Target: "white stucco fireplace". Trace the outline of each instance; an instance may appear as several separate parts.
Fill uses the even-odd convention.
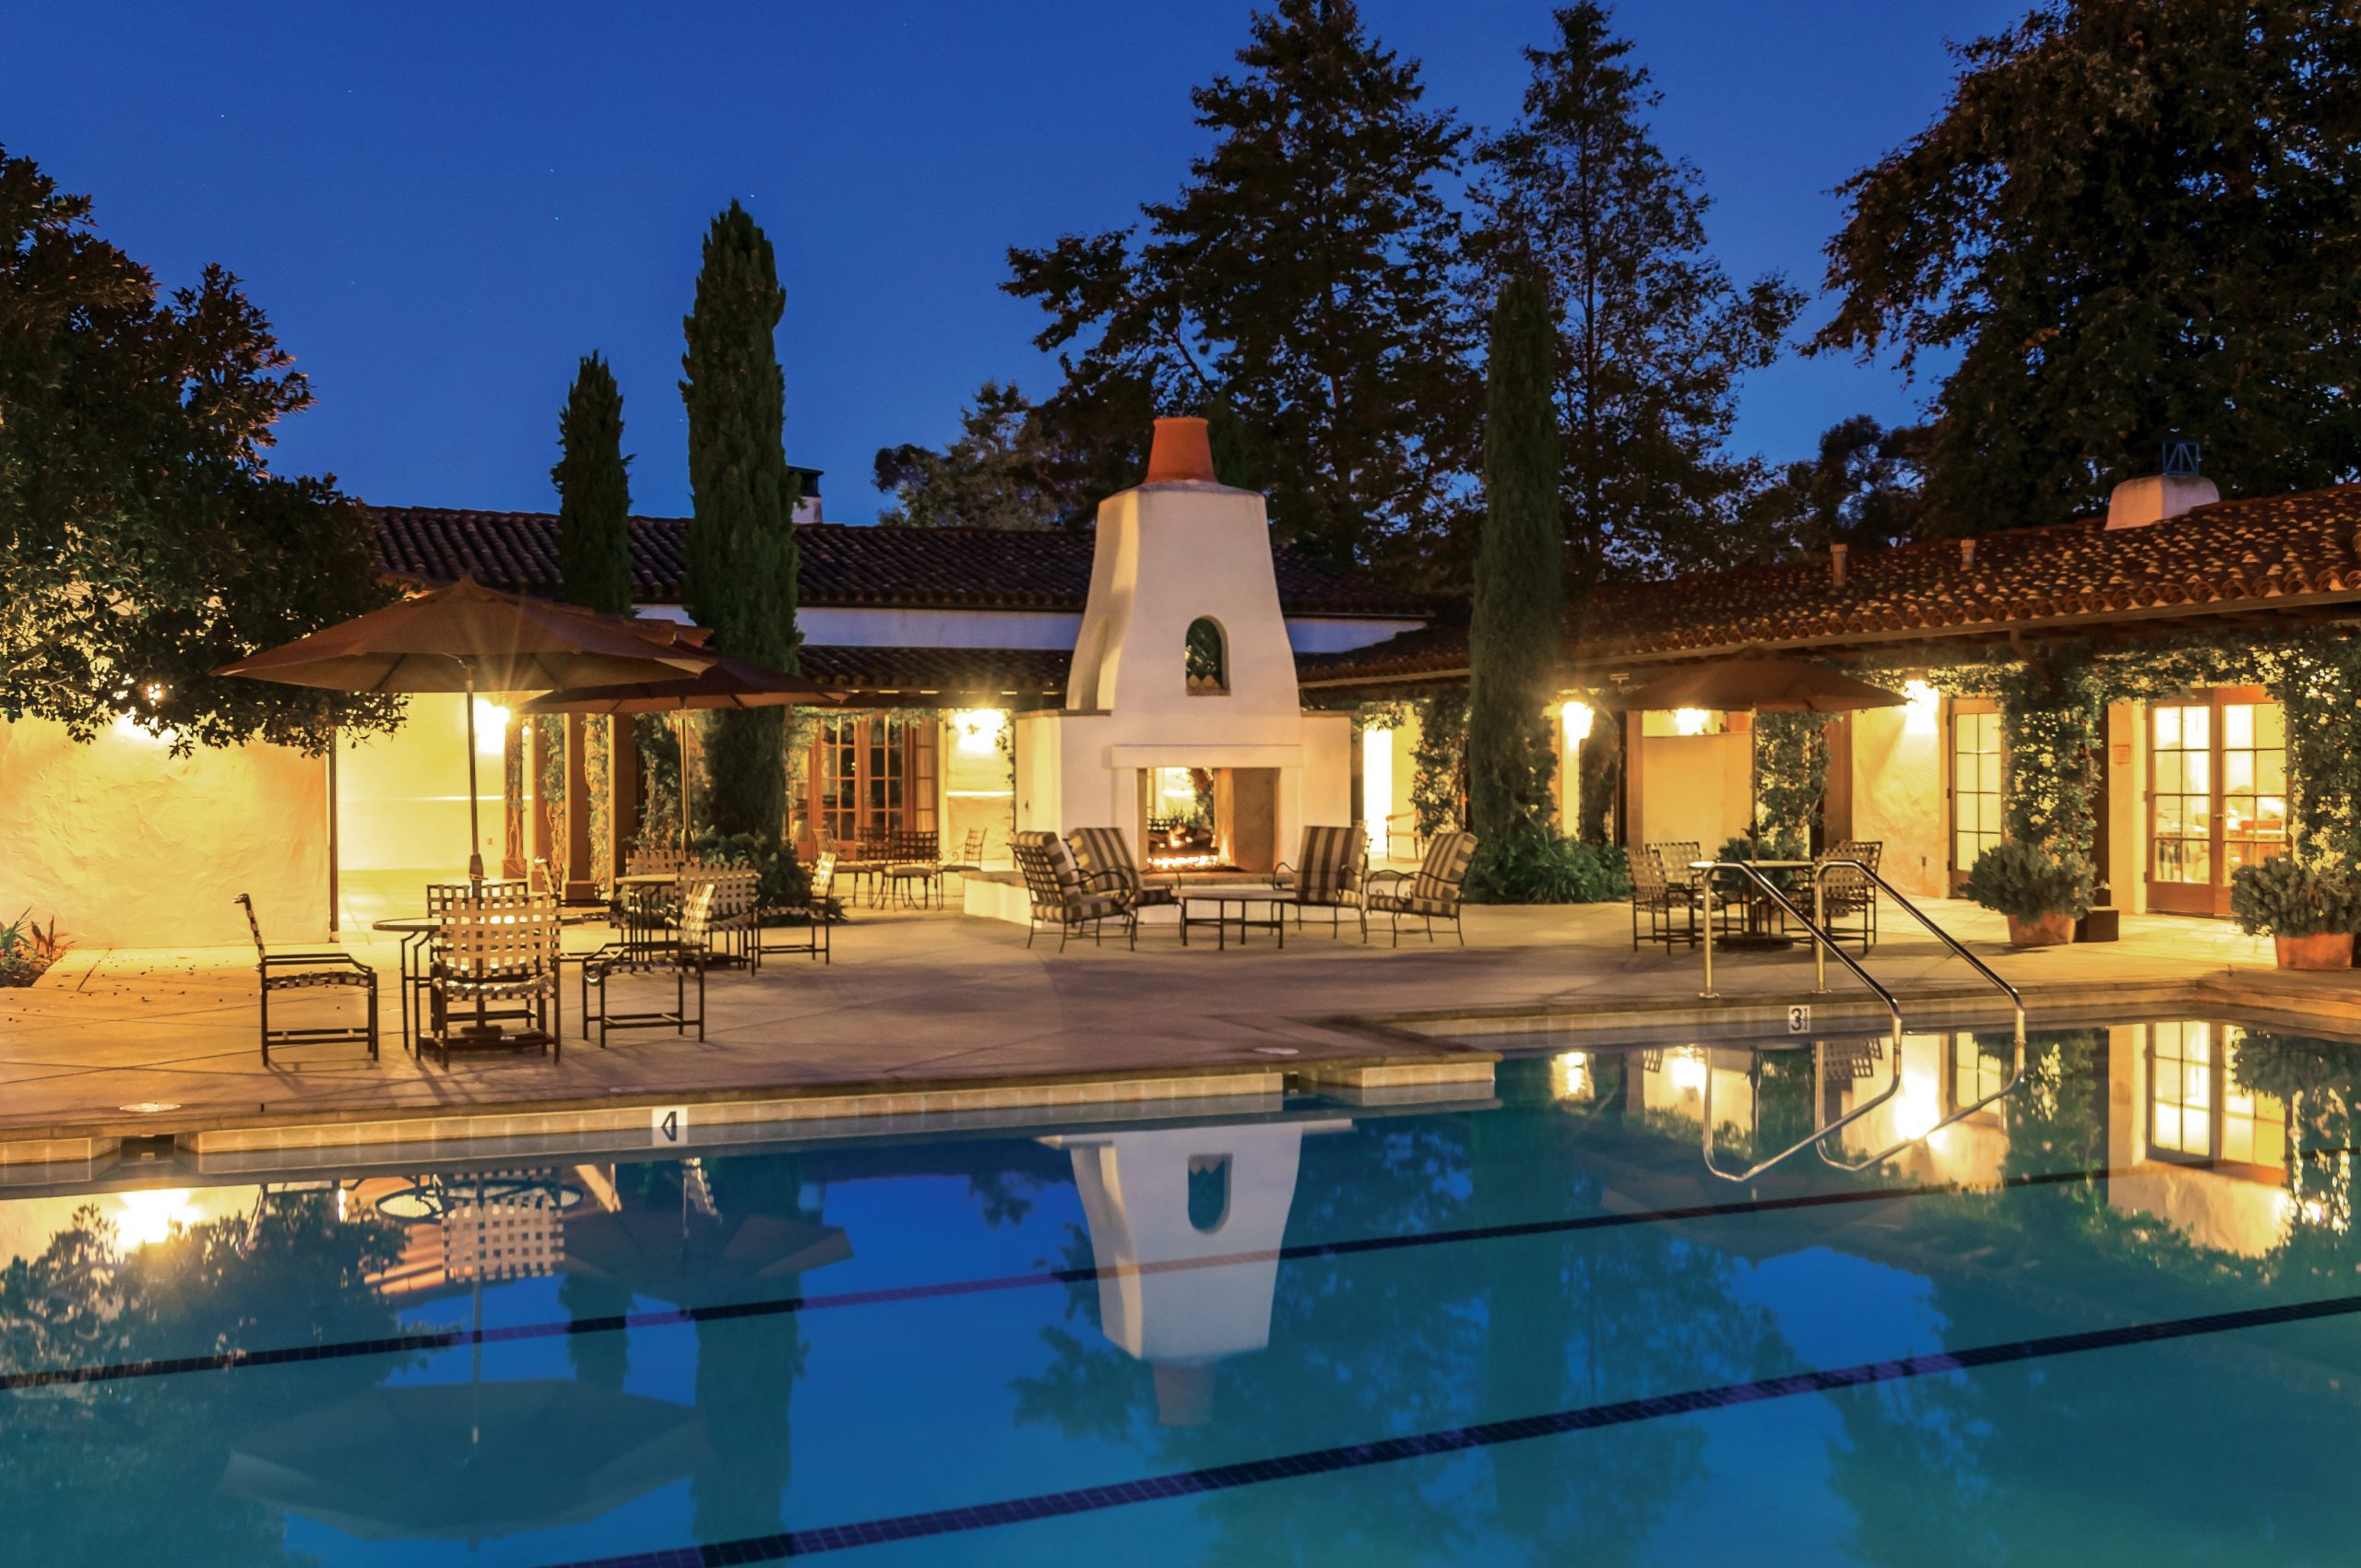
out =
[[[1215,481],[1203,420],[1159,419],[1145,481],[1103,501],[1097,512],[1093,575],[1062,708],[1014,716],[1016,826],[1066,832],[1084,826],[1119,826],[1144,861],[1150,852],[1150,826],[1180,814],[1170,780],[1182,772],[1211,784],[1194,813],[1212,827],[1217,870],[1252,875],[1295,855],[1304,825],[1347,825],[1351,819],[1350,716],[1304,711],[1275,572],[1264,497]],[[969,912],[1023,918],[1022,897],[997,897],[979,885]]]

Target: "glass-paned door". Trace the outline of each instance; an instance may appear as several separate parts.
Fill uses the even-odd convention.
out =
[[[849,854],[863,843],[884,843],[896,832],[934,830],[937,814],[936,717],[931,712],[883,711],[830,713],[822,718],[813,742],[809,816],[816,838]]]
[[[2165,911],[2216,915],[2228,913],[2227,886],[2236,869],[2281,853],[2286,836],[2285,731],[2284,711],[2254,688],[2224,688],[2196,696],[2156,704],[2150,711],[2150,806],[2149,899],[2151,908]]]
[[[2003,757],[2000,714],[1990,701],[1962,699],[1954,705],[1951,726],[1952,879],[1954,886],[1964,880],[1978,856],[1999,842],[2002,835]]]

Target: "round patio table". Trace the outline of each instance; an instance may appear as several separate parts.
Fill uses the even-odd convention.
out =
[[[1718,944],[1731,951],[1764,951],[1787,949],[1803,939],[1785,929],[1785,911],[1750,879],[1737,879],[1738,897],[1718,901],[1723,909],[1736,909],[1739,911],[1740,928],[1715,938]],[[1762,872],[1793,871],[1810,872],[1816,863],[1809,860],[1762,860],[1744,862]],[[1712,861],[1697,861],[1690,867],[1703,878],[1712,876]]]
[[[1249,932],[1260,930],[1274,933],[1276,947],[1284,949],[1287,909],[1298,901],[1295,889],[1255,888],[1188,889],[1180,894],[1180,929],[1183,945],[1188,945],[1191,928],[1212,927],[1216,932],[1217,951],[1226,950],[1228,935],[1233,931],[1239,935],[1241,946],[1247,945]],[[1192,905],[1211,905],[1214,911],[1211,917],[1192,913]],[[1259,916],[1252,912],[1258,905],[1262,910]]]

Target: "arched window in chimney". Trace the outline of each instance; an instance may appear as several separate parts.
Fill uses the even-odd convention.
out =
[[[1192,622],[1186,633],[1185,659],[1186,684],[1190,695],[1228,694],[1227,637],[1219,623],[1209,617],[1201,617]]]
[[[1190,1156],[1187,1165],[1187,1204],[1190,1225],[1200,1233],[1212,1234],[1219,1231],[1230,1215],[1233,1160],[1229,1155],[1199,1155]]]

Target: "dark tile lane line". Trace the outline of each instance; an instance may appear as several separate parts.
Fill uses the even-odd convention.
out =
[[[1074,1268],[526,1324],[481,1329],[453,1326],[367,1339],[0,1373],[0,1392],[530,1340],[845,1309],[1096,1281],[1103,1277],[1323,1258],[1687,1221],[1804,1211],[1987,1190],[1928,1183],[1581,1216],[1418,1233],[1403,1233],[1101,1269]],[[2102,1170],[2010,1176],[1997,1185],[2000,1190],[2056,1185],[2127,1175],[2130,1171]]]
[[[1572,1408],[1538,1416],[1495,1421],[963,1507],[902,1515],[704,1545],[565,1562],[555,1568],[718,1568],[980,1530],[1042,1518],[1085,1514],[1530,1440],[1951,1372],[2045,1360],[2053,1357],[2341,1316],[2361,1312],[2361,1295],[2260,1308],[2002,1343]]]

